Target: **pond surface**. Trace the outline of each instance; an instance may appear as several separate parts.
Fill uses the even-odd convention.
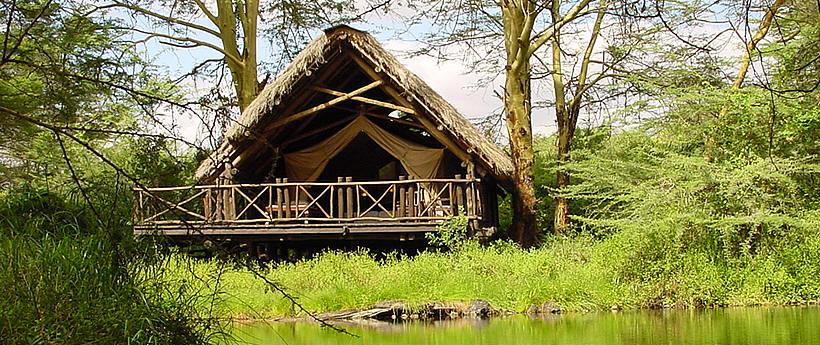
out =
[[[365,345],[388,344],[446,344],[450,345],[483,344],[573,344],[735,344],[739,345],[792,344],[820,344],[820,308],[806,307],[787,308],[746,308],[711,310],[636,311],[612,313],[569,314],[537,319],[520,316],[481,320],[465,320],[424,323],[419,322],[395,324],[361,325],[348,325],[344,328],[359,337],[352,337],[309,323],[259,323],[236,326],[233,334],[240,343],[253,344],[328,345],[335,344],[356,344]]]

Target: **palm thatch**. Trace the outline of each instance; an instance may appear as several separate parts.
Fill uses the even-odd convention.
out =
[[[370,34],[345,26],[338,26],[329,29],[306,46],[274,81],[266,87],[241,115],[237,122],[227,131],[221,145],[209,158],[204,160],[196,171],[196,178],[205,179],[214,177],[221,167],[215,162],[228,162],[235,153],[237,144],[252,138],[254,129],[283,115],[279,107],[300,82],[326,62],[329,56],[338,51],[345,45],[353,49],[378,71],[387,77],[388,81],[421,111],[419,116],[426,116],[442,131],[477,159],[477,163],[486,169],[501,181],[510,181],[514,170],[513,164],[508,154],[485,136],[427,84],[401,64],[396,58],[382,47]]]

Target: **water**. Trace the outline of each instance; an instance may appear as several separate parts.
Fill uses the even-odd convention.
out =
[[[735,345],[798,344],[820,344],[820,308],[795,307],[791,308],[747,308],[712,310],[684,310],[578,314],[568,314],[538,319],[520,316],[482,320],[464,320],[428,323],[379,324],[375,325],[348,325],[344,328],[359,337],[352,337],[308,323],[258,323],[236,326],[233,334],[241,343],[258,344],[324,345],[430,344],[466,345],[481,344],[570,344],[574,345],[593,344],[689,344],[694,345],[717,344]]]

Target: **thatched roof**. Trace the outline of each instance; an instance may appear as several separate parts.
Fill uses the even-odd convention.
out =
[[[362,56],[376,70],[385,75],[391,84],[405,95],[421,112],[419,116],[426,116],[431,120],[446,134],[477,159],[478,164],[489,171],[498,179],[510,182],[514,167],[510,158],[500,147],[485,136],[427,84],[401,64],[396,58],[382,47],[370,34],[345,26],[338,26],[329,29],[306,46],[274,81],[267,86],[245,110],[235,124],[229,128],[221,145],[210,157],[202,162],[196,172],[196,177],[201,179],[213,177],[219,168],[214,162],[227,162],[234,153],[236,144],[250,139],[254,129],[283,115],[277,111],[280,105],[301,80],[305,78],[325,63],[332,52],[339,50],[342,45],[346,44]]]

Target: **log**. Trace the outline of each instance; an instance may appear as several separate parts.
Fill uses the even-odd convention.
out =
[[[285,212],[285,218],[291,218],[291,210],[290,195],[289,190],[286,186],[283,191],[284,195],[284,200],[285,206],[284,204]],[[288,179],[283,177],[282,182],[283,184],[287,184]],[[297,203],[298,201],[298,191],[297,193]],[[297,213],[298,211],[298,204],[297,206]]]
[[[344,207],[346,202],[345,195],[346,195],[345,191],[346,187],[341,187],[341,186],[337,188],[337,211],[336,216],[340,218],[345,218],[345,209]],[[337,177],[337,182],[344,182],[344,177]]]
[[[348,218],[354,218],[358,216],[358,214],[354,214],[353,204],[354,200],[354,190],[353,192],[354,187],[350,185],[345,186],[346,192],[347,215]],[[351,177],[346,177],[345,180],[347,183],[351,183],[354,179]]]
[[[406,209],[406,188],[405,184],[401,183],[400,185],[399,183],[399,211],[398,218],[402,218],[407,216]],[[408,177],[404,176],[399,176],[399,181],[404,181]]]

